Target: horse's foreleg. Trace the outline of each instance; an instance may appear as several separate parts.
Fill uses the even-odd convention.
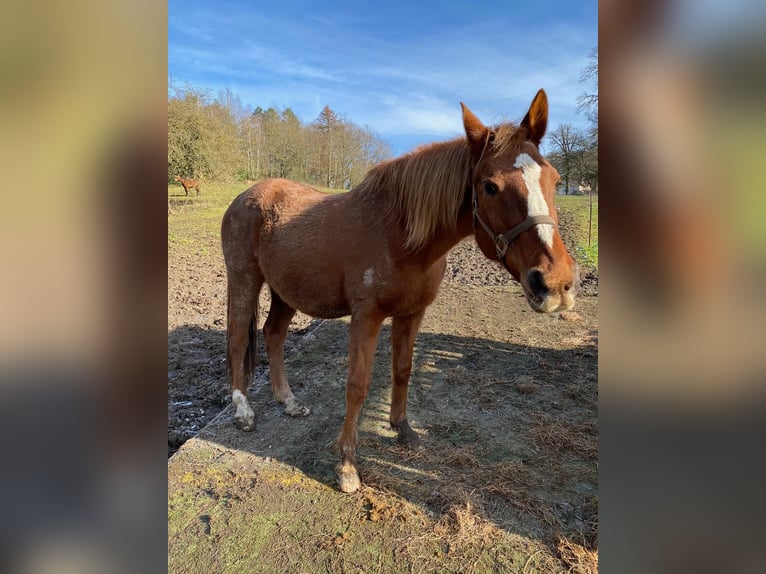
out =
[[[338,485],[341,491],[348,493],[354,492],[360,488],[360,481],[356,466],[355,450],[357,439],[357,424],[359,413],[368,393],[370,382],[372,362],[376,348],[377,338],[383,317],[375,314],[354,313],[351,319],[349,349],[349,371],[346,389],[346,413],[342,430],[339,436],[338,443],[341,455],[341,461],[336,470]]]
[[[414,448],[419,447],[419,438],[416,432],[411,429],[406,418],[406,409],[408,386],[411,371],[414,342],[424,315],[425,310],[411,315],[402,317],[394,317],[392,321],[392,396],[390,416],[391,427],[398,432],[397,441],[401,444]]]
[[[285,303],[272,288],[271,293],[271,304],[268,318],[264,326],[264,338],[268,355],[271,383],[274,398],[283,405],[287,414],[293,416],[306,416],[310,414],[310,409],[298,401],[293,394],[289,386],[286,375],[284,361],[284,344],[290,322],[296,310]]]
[[[250,279],[242,277],[237,280],[230,277],[228,287],[227,358],[231,375],[232,399],[235,406],[234,424],[243,431],[255,430],[255,415],[247,399],[247,388],[255,364],[256,354],[255,341],[257,298],[263,280],[254,282]]]

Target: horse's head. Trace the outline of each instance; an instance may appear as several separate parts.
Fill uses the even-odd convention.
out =
[[[463,121],[471,156],[475,238],[482,251],[488,258],[501,261],[514,278],[521,283],[530,306],[537,312],[552,312],[570,309],[574,303],[574,294],[578,276],[577,266],[565,248],[557,227],[558,218],[554,203],[555,187],[559,177],[557,171],[540,153],[538,148],[547,128],[548,104],[545,92],[539,90],[519,128],[506,124],[488,129],[463,103]]]
[[[180,182],[182,178],[180,176],[176,175],[175,177],[174,175],[174,181],[179,182]]]

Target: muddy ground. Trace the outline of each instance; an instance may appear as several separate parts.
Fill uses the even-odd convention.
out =
[[[370,394],[360,420],[358,456],[363,489],[352,497],[334,489],[335,442],[343,417],[348,337],[346,320],[320,321],[298,313],[293,321],[286,349],[287,371],[295,394],[313,408],[306,419],[287,418],[271,398],[265,354],[259,345],[260,362],[248,395],[258,417],[258,429],[252,434],[233,429],[225,361],[225,273],[219,250],[211,248],[207,257],[171,255],[169,262],[168,337],[168,454],[193,436],[169,464],[169,565],[172,572],[597,572],[598,508],[597,334],[598,280],[594,270],[583,269],[581,294],[573,313],[543,317],[530,310],[519,288],[499,265],[486,261],[469,239],[452,251],[438,300],[430,307],[416,343],[408,412],[410,423],[421,436],[424,447],[415,453],[397,446],[388,424],[390,362],[388,321],[380,334]],[[260,308],[268,310],[268,294],[263,291]]]

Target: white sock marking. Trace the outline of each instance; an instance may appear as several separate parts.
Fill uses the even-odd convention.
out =
[[[541,167],[527,153],[521,153],[516,159],[514,166],[522,169],[522,177],[527,188],[527,198],[528,216],[543,215],[550,215],[549,209],[540,185]],[[541,239],[548,247],[552,247],[554,229],[551,225],[539,224],[535,226]]]
[[[235,418],[248,420],[254,418],[254,413],[249,405],[247,400],[243,393],[237,389],[232,392],[232,399],[237,408]]]

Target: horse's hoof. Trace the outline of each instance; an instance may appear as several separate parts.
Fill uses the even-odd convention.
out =
[[[420,448],[420,440],[419,436],[409,425],[406,419],[397,424],[392,426],[398,433],[396,438],[396,442],[401,445],[411,449],[416,450]]]
[[[256,426],[255,421],[255,416],[252,417],[234,418],[234,425],[239,429],[246,432],[250,432],[255,430]]]
[[[311,412],[310,409],[301,403],[294,397],[290,397],[285,401],[284,406],[284,410],[287,415],[294,417],[304,417],[310,415]]]
[[[336,476],[339,489],[345,493],[353,493],[359,490],[361,484],[358,473],[353,465],[348,463],[344,464],[340,463],[336,469]]]
[[[396,438],[396,442],[401,445],[411,449],[416,450],[420,448],[420,440],[419,435],[414,431],[408,428],[408,431],[399,433]]]

